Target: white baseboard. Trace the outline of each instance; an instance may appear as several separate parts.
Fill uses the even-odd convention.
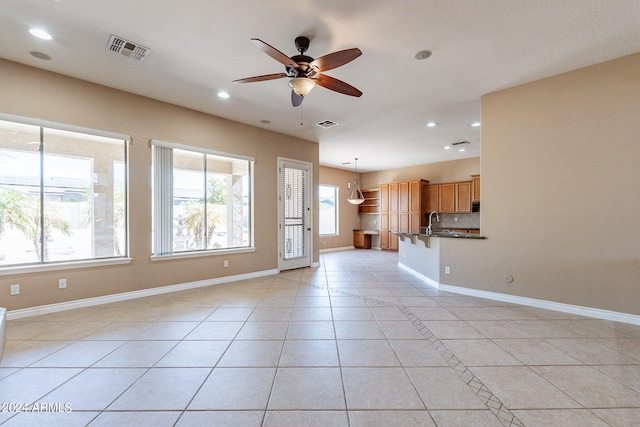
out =
[[[141,290],[109,295],[40,306],[14,310],[7,312],[7,320],[10,320],[34,316],[87,307],[128,300],[163,294],[226,283],[278,274],[278,269],[274,269],[242,274],[209,279],[179,284],[152,288]]]
[[[343,251],[354,250],[355,248],[355,246],[349,246],[345,247],[340,247],[332,248],[320,249],[320,253],[336,252]]]
[[[550,301],[493,292],[451,285],[441,284],[398,262],[399,267],[407,271],[431,286],[437,289],[448,292],[505,302],[572,314],[588,317],[630,324],[636,325],[640,325],[640,316],[636,315],[595,308],[580,306]]]
[[[405,265],[400,262],[398,262],[398,266],[402,269],[408,272],[426,283],[430,286],[435,287],[433,288],[439,289],[440,285],[438,282],[420,273]]]

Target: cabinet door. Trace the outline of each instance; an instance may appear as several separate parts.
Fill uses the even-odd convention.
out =
[[[397,181],[396,183],[389,183],[389,212],[398,212],[398,208],[399,204],[398,202],[399,188]]]
[[[423,186],[421,181],[410,181],[409,184],[409,212],[421,212],[422,208],[422,188]]]
[[[383,249],[389,249],[389,239],[390,233],[387,231],[381,231],[380,234],[380,248]]]
[[[388,231],[389,229],[389,216],[388,212],[386,212],[380,214],[380,230]]]
[[[421,213],[418,213],[413,212],[409,213],[409,232],[415,234],[419,234],[421,230],[420,229],[422,225],[422,218],[425,216]]]
[[[397,251],[398,249],[398,235],[394,234],[391,233],[389,236],[389,250],[393,250]]]
[[[389,210],[389,188],[388,184],[380,184],[380,211],[383,212],[388,212]]]
[[[399,231],[398,224],[398,213],[396,212],[390,212],[389,215],[389,231],[393,232],[397,232]]]
[[[358,231],[354,230],[353,235],[354,243],[354,247],[357,248],[364,248],[364,234],[362,231]]]
[[[456,185],[456,212],[471,212],[471,182],[457,182]]]
[[[424,188],[424,201],[422,202],[426,204],[425,212],[431,212],[440,210],[439,201],[439,185],[435,185],[426,185]]]
[[[398,212],[409,212],[409,182],[398,182],[398,195],[399,203]]]
[[[478,175],[473,175],[472,178],[472,202],[479,202],[480,200],[480,176]]]
[[[455,190],[456,187],[454,183],[448,184],[439,184],[439,207],[438,211],[442,213],[451,213],[455,212],[456,205]]]
[[[398,231],[401,232],[408,233],[409,231],[409,213],[407,212],[402,212],[398,213]]]

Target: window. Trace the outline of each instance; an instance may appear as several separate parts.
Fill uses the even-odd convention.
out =
[[[0,266],[20,266],[122,257],[127,257],[126,152],[128,136],[83,129],[34,120],[10,117],[13,120],[0,120]]]
[[[247,248],[252,246],[252,236],[251,232],[252,216],[251,198],[253,159],[159,141],[152,141],[154,153],[153,254],[157,256],[184,253]]]
[[[329,185],[319,185],[319,223],[320,235],[338,235],[338,187]]]

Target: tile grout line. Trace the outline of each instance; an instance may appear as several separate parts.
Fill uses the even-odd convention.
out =
[[[436,337],[406,306],[392,303],[334,288],[321,286],[307,282],[307,283],[300,281],[301,284],[319,289],[327,289],[330,293],[336,293],[348,296],[361,298],[366,302],[370,302],[398,308],[434,348],[463,380],[468,386],[497,418],[503,424],[510,427],[526,427],[499,399],[495,394],[488,389],[446,346],[443,342]]]

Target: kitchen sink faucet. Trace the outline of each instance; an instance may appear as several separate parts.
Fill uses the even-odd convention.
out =
[[[429,221],[427,229],[427,234],[428,236],[432,235],[432,218],[435,213],[436,219],[436,221],[440,222],[440,218],[438,213],[436,212],[438,211],[434,211],[429,214]]]

